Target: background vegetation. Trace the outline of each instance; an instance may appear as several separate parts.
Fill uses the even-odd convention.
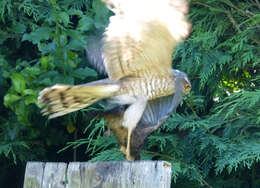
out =
[[[258,0],[192,0],[189,17],[193,23],[192,35],[178,48],[175,54],[174,67],[187,72],[192,82],[192,94],[186,97],[178,109],[164,125],[147,139],[142,155],[142,159],[166,160],[172,163],[173,169],[173,187],[196,187],[247,188],[260,187],[260,47],[260,4]],[[39,91],[45,87],[58,83],[75,84],[84,83],[101,77],[88,65],[84,50],[87,38],[107,25],[108,18],[111,14],[99,0],[1,0],[0,5],[0,145],[0,185],[8,185],[12,187],[22,187],[25,162],[31,160],[54,161],[67,161],[78,160],[82,161],[125,160],[120,152],[114,136],[104,137],[104,120],[93,113],[104,110],[101,103],[76,113],[49,121],[40,115],[40,110],[37,105],[37,96]]]

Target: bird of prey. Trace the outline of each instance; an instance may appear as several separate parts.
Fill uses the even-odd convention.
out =
[[[147,102],[146,108],[141,119],[136,127],[133,131],[131,135],[130,142],[130,160],[140,160],[140,153],[145,140],[150,134],[156,130],[168,119],[171,114],[178,106],[182,98],[182,95],[189,92],[187,88],[181,86],[189,83],[189,81],[186,74],[182,72],[177,70],[173,70],[175,78],[175,87],[181,88],[176,90],[176,92],[172,95],[166,96],[151,100]],[[120,146],[120,150],[127,156],[126,150],[127,146],[127,141],[128,129],[122,126],[123,119],[125,110],[128,107],[120,105],[114,108],[102,115],[104,117],[106,125],[108,129],[107,132],[110,132],[110,129],[113,132]]]
[[[110,18],[110,22],[103,35],[102,44],[102,61],[109,78],[81,85],[74,86],[57,84],[40,92],[38,99],[40,105],[44,106],[42,113],[50,118],[58,117],[78,110],[86,107],[102,99],[107,98],[110,103],[114,103],[120,105],[128,105],[123,115],[121,126],[127,128],[126,159],[132,160],[130,149],[131,135],[133,131],[141,119],[148,122],[157,121],[160,116],[160,110],[156,116],[153,115],[153,108],[150,108],[152,101],[175,94],[174,103],[179,102],[183,93],[188,93],[191,86],[187,76],[177,77],[175,72],[172,68],[172,56],[174,49],[181,41],[187,37],[190,31],[190,24],[185,17],[188,10],[188,3],[183,0],[164,0],[160,1],[156,0],[102,0],[114,14]],[[176,94],[179,93],[179,98]]]

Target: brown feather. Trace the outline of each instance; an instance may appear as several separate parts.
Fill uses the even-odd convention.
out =
[[[129,76],[138,76],[145,77],[144,73],[149,71],[150,75],[157,75],[170,76],[171,74],[172,56],[173,51],[177,44],[187,37],[190,31],[190,23],[186,20],[185,15],[188,9],[188,3],[184,0],[165,0],[161,1],[155,0],[133,0],[129,1],[111,0],[103,0],[111,10],[115,12],[115,16],[110,17],[110,23],[104,34],[103,43],[103,54],[104,64],[109,77],[112,80],[117,80]]]
[[[52,87],[47,88],[40,92],[38,99],[40,105],[44,106],[44,109],[42,111],[43,115],[50,115],[49,119],[61,116],[78,110],[86,107],[100,100],[114,95],[119,89],[119,85],[90,85],[92,86],[86,85],[73,86],[67,85],[61,85],[57,84]]]

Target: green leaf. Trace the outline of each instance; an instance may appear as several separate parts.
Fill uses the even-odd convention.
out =
[[[70,21],[69,16],[66,12],[59,12],[58,17],[59,20],[62,24],[63,22],[65,26],[69,26],[68,25]]]
[[[70,30],[69,29],[68,34],[71,38],[71,40],[69,44],[67,45],[68,49],[73,50],[83,50],[85,48],[86,42],[86,37],[82,35],[79,31]]]
[[[45,73],[42,73],[36,81],[40,81],[46,79],[52,79],[60,74],[58,73],[60,72],[54,71],[49,71]]]
[[[84,16],[80,19],[79,23],[78,28],[80,31],[88,31],[93,28],[94,28],[94,21],[91,17],[85,16]]]
[[[71,9],[66,12],[71,16],[78,15],[76,16],[82,17],[83,16],[83,12],[81,10]]]
[[[106,4],[99,0],[94,0],[93,3],[93,8],[96,14],[96,15],[101,16],[105,16],[107,15],[109,11],[107,7],[106,8]]]
[[[39,49],[42,53],[42,55],[46,55],[46,54],[55,52],[57,49],[57,43],[56,41],[52,41],[52,42],[46,44],[44,43],[39,44],[38,47]]]
[[[26,30],[26,26],[23,24],[19,22],[14,22],[12,28],[12,30],[16,33],[24,33]]]
[[[15,112],[18,118],[19,122],[20,122],[25,125],[27,125],[31,123],[28,121],[29,111],[30,113],[30,108],[27,106],[26,105],[24,101],[23,100],[19,100],[21,101],[18,101],[14,109]]]
[[[8,38],[12,38],[12,36],[9,32],[9,34],[6,32],[4,32],[0,30],[0,45],[4,43]]]
[[[80,79],[85,79],[87,77],[97,77],[97,72],[94,70],[87,67],[85,68],[79,68],[73,71],[73,76]]]
[[[55,83],[64,84],[69,84],[73,85],[74,83],[74,78],[70,76],[58,75],[54,78],[53,82]]]
[[[29,96],[25,97],[25,105],[33,104],[37,104],[37,98],[36,97],[31,95],[32,96]]]
[[[42,56],[40,60],[41,66],[43,69],[47,69],[48,68],[49,60],[49,56],[43,56],[43,58]]]
[[[8,95],[7,93],[4,97],[4,104],[6,107],[10,107],[14,102],[22,98],[20,97],[22,96],[20,96],[13,94],[8,93]]]
[[[26,89],[23,91],[23,95],[36,95],[36,91],[32,89]]]
[[[52,37],[51,35],[53,30],[51,28],[47,27],[41,27],[39,28],[33,32],[32,32],[28,34],[24,34],[22,38],[22,41],[27,41],[25,40],[32,42],[33,44],[37,44],[38,43],[42,40],[47,40],[51,38]]]
[[[93,3],[93,9],[94,9],[96,14],[95,17],[95,21],[94,23],[96,28],[99,29],[104,29],[106,26],[108,22],[108,19],[109,11],[104,3],[98,0],[94,0]]]
[[[15,73],[14,72],[11,76],[12,84],[13,87],[16,92],[20,93],[24,92],[22,91],[25,90],[26,86],[26,82],[24,78],[21,74]]]
[[[41,70],[40,68],[36,66],[31,66],[33,67],[27,67],[23,70],[25,70],[25,72],[23,72],[27,79],[27,75],[32,77],[40,75],[42,71]]]

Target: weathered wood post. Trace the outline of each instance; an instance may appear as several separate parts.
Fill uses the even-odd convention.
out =
[[[26,168],[24,182],[24,188],[170,188],[171,182],[171,164],[164,161],[145,161],[129,162],[125,161],[123,162],[97,162],[93,163],[87,162],[72,162],[67,165],[66,163],[52,163],[32,162],[28,162]]]

